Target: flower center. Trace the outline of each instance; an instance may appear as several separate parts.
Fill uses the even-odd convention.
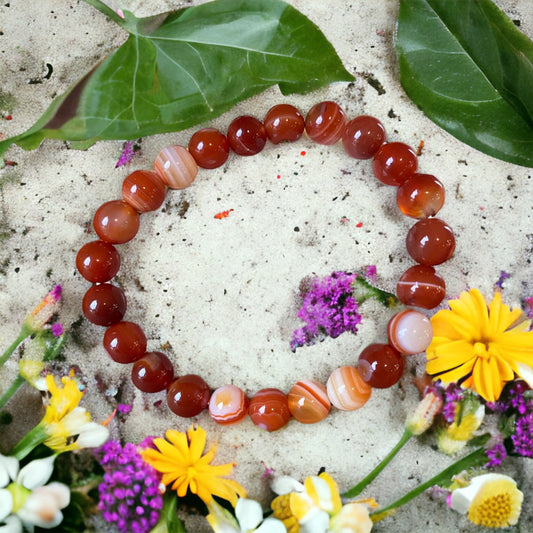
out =
[[[476,343],[475,341],[473,348],[473,352],[475,357],[488,358],[490,355],[488,348],[488,344],[487,342],[483,342],[477,341]]]
[[[487,499],[471,513],[471,520],[475,523],[487,527],[505,527],[509,525],[509,521],[512,511],[511,498],[509,494],[498,494]]]
[[[30,490],[19,484],[14,482],[5,488],[11,493],[13,500],[13,504],[12,513],[17,513],[22,507],[28,498],[31,494],[31,490]]]

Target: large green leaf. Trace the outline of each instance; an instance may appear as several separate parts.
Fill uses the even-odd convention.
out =
[[[533,166],[533,43],[515,27],[511,20],[489,0],[401,0],[398,25],[397,46],[402,84],[410,98],[435,122],[460,140],[485,153],[506,161],[525,166]]]
[[[332,82],[353,79],[343,66],[331,44],[313,23],[290,5],[280,0],[220,0],[139,20],[126,11],[124,21],[98,0],[86,0],[121,25],[131,35],[123,45],[63,95],[56,99],[35,125],[25,133],[0,143],[0,154],[15,142],[25,149],[33,149],[46,137],[82,142],[85,147],[100,139],[134,139],[141,136],[180,130],[214,117],[229,109],[238,102],[277,84],[284,94],[308,92]]]

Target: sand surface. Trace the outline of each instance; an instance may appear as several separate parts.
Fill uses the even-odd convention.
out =
[[[403,241],[412,222],[398,212],[393,189],[375,182],[369,162],[349,160],[340,146],[324,147],[303,138],[296,145],[269,145],[258,157],[231,157],[221,169],[200,172],[193,186],[182,192],[171,192],[162,211],[143,216],[138,238],[120,248],[123,261],[117,280],[128,297],[127,319],[143,324],[151,350],[165,349],[179,373],[200,373],[213,388],[232,381],[251,395],[260,388],[276,387],[287,391],[297,379],[311,378],[324,382],[335,367],[355,363],[361,348],[372,342],[384,342],[386,323],[392,312],[370,302],[362,306],[363,321],[358,335],[345,335],[292,353],[289,347],[292,331],[301,325],[297,315],[300,283],[309,275],[326,275],[336,270],[359,271],[376,264],[380,286],[393,291],[398,277],[411,263]],[[135,442],[172,428],[184,430],[197,421],[218,444],[218,462],[236,461],[235,478],[257,499],[268,503],[270,494],[263,467],[301,479],[325,467],[344,490],[358,481],[387,453],[401,435],[405,418],[418,399],[409,373],[423,362],[423,356],[414,356],[400,385],[387,390],[376,390],[367,405],[356,413],[335,411],[319,425],[305,426],[293,421],[281,431],[268,434],[247,421],[230,429],[217,426],[206,412],[192,420],[175,418],[166,408],[163,393],[148,395],[137,392],[130,383],[128,368],[111,362],[101,346],[102,329],[81,319],[80,303],[87,286],[73,264],[78,248],[95,237],[90,224],[95,211],[103,202],[120,197],[122,179],[136,168],[151,168],[158,151],[168,144],[187,144],[193,130],[142,139],[142,151],[129,166],[114,168],[123,146],[121,141],[100,142],[86,151],[73,150],[61,141],[45,141],[39,149],[27,153],[15,146],[5,156],[18,164],[0,171],[0,348],[10,344],[27,312],[58,282],[64,286],[63,322],[71,332],[62,368],[76,365],[87,384],[85,402],[97,420],[105,420],[118,401],[134,405],[125,421],[111,426],[113,437]],[[391,139],[425,147],[419,161],[421,171],[437,175],[447,189],[447,202],[439,215],[452,226],[458,239],[454,258],[439,268],[451,298],[470,286],[479,288],[489,299],[502,269],[511,275],[503,284],[504,301],[516,307],[533,294],[531,255],[533,242],[531,170],[493,159],[457,141],[426,118],[406,96],[400,84],[394,48],[394,32],[398,6],[396,1],[290,0],[292,4],[319,25],[355,78],[354,83],[339,83],[308,95],[283,97],[276,87],[208,123],[224,131],[234,117],[247,113],[261,118],[274,103],[291,102],[305,113],[314,103],[328,99],[339,101],[349,117],[369,113],[382,119]],[[121,30],[84,2],[3,0],[0,11],[0,133],[9,137],[30,127],[53,100],[125,39]],[[449,464],[451,459],[431,449],[429,441],[411,442],[364,494],[386,505]],[[373,531],[420,532],[479,531],[466,520],[425,495],[375,527]],[[517,532],[533,531],[532,463],[517,459],[506,465],[525,493],[524,510]],[[533,10],[528,0],[497,3],[533,37]],[[111,4],[145,16],[182,5],[174,1],[128,1]],[[19,419],[0,437],[4,451],[24,427]],[[27,422],[39,416],[38,401],[23,404]],[[3,382],[16,374],[14,359],[0,373]],[[190,519],[190,532],[208,531],[206,522]],[[214,219],[215,213],[232,209],[227,219]],[[378,92],[368,81],[377,79],[384,90]],[[46,79],[47,63],[53,66],[53,74]],[[9,407],[16,412],[21,397]]]

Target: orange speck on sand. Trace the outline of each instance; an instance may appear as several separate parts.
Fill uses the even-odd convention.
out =
[[[218,213],[215,215],[214,216],[215,219],[222,219],[228,217],[231,211],[232,213],[233,209],[229,209]]]
[[[425,141],[421,140],[417,149],[416,154],[418,156],[419,156],[423,153],[422,152],[424,146],[424,142]]]

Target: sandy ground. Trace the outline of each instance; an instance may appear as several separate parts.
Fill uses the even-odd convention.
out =
[[[288,390],[297,379],[312,378],[325,382],[335,366],[354,364],[361,349],[369,343],[384,341],[388,312],[371,303],[362,306],[364,320],[358,335],[346,335],[291,354],[289,347],[292,331],[301,325],[297,317],[299,286],[304,277],[376,265],[380,284],[390,291],[410,262],[403,240],[412,223],[397,212],[393,189],[376,183],[369,163],[349,160],[340,146],[324,147],[302,139],[297,145],[269,146],[255,158],[231,158],[222,169],[202,172],[187,191],[169,193],[163,212],[145,215],[137,239],[121,248],[123,265],[116,281],[125,289],[128,300],[127,319],[143,323],[152,351],[165,346],[179,373],[199,373],[213,388],[232,381],[250,394],[265,386]],[[81,320],[80,304],[87,285],[74,268],[76,251],[93,236],[89,228],[95,210],[103,202],[120,197],[121,180],[135,168],[150,168],[159,150],[169,144],[187,144],[191,131],[142,139],[142,151],[130,166],[114,169],[123,142],[101,142],[82,153],[59,141],[45,141],[39,149],[28,153],[14,146],[5,156],[18,164],[0,171],[0,348],[8,345],[26,314],[56,282],[64,286],[64,304],[60,319],[71,329],[64,366],[76,365],[88,384],[85,401],[97,420],[104,420],[118,401],[134,405],[131,416],[112,427],[113,436],[135,442],[171,427],[185,431],[193,421],[200,423],[219,446],[218,461],[236,461],[235,478],[249,490],[249,495],[266,503],[270,496],[263,465],[301,479],[325,467],[344,490],[360,479],[387,453],[402,433],[405,416],[418,401],[408,371],[399,386],[376,392],[360,412],[334,412],[321,424],[309,427],[294,422],[272,435],[257,429],[249,420],[230,429],[217,426],[205,412],[191,421],[173,416],[161,402],[164,394],[147,395],[136,392],[130,382],[128,368],[109,361],[101,345],[102,329]],[[440,215],[454,228],[458,240],[454,258],[439,268],[451,297],[468,287],[477,287],[489,298],[502,269],[512,275],[504,282],[504,300],[515,307],[533,293],[531,254],[533,242],[531,169],[497,161],[459,142],[424,117],[400,87],[394,48],[396,1],[291,0],[293,4],[322,28],[356,81],[338,84],[305,96],[283,97],[275,87],[209,123],[223,131],[234,117],[246,113],[262,118],[271,105],[290,101],[305,112],[315,103],[328,98],[339,102],[350,117],[365,113],[381,118],[391,139],[417,146],[425,141],[419,169],[437,175],[447,189],[447,202]],[[24,131],[40,116],[52,100],[125,39],[122,31],[84,2],[4,0],[0,6],[0,132],[7,137]],[[449,464],[451,459],[434,452],[427,442],[412,442],[363,495],[387,504]],[[418,532],[479,531],[465,519],[424,495],[375,528],[374,532]],[[523,460],[509,462],[508,469],[525,491],[524,511],[517,532],[533,531],[532,464]],[[533,11],[528,0],[498,2],[529,36],[533,36]],[[130,1],[112,4],[144,16],[178,6],[178,2]],[[25,426],[18,421],[1,436],[4,450]],[[14,360],[0,374],[3,381],[15,374]],[[192,520],[189,531],[207,531],[206,523]],[[217,221],[216,212],[233,209],[229,217]],[[368,80],[379,80],[384,90],[380,95]],[[40,416],[25,404],[23,410],[29,418]],[[47,63],[53,66],[53,74],[46,79]]]

